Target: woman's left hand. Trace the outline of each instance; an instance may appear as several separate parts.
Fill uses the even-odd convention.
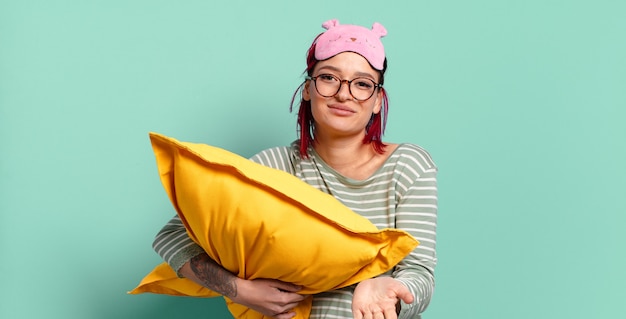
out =
[[[406,303],[413,303],[414,297],[405,285],[398,281],[390,277],[377,277],[360,282],[355,289],[352,304],[352,311],[355,319],[397,319],[396,306],[400,299]]]

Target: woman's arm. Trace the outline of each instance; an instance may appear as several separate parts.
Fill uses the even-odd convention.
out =
[[[279,319],[290,319],[296,314],[290,311],[305,297],[295,293],[302,288],[292,284],[270,279],[247,280],[239,278],[215,262],[204,252],[202,248],[190,239],[179,217],[175,215],[161,230],[157,235],[153,243],[153,249],[182,277],[187,278],[238,303],[257,311],[265,315]]]
[[[396,210],[396,227],[410,233],[420,242],[419,246],[400,262],[395,268],[392,276],[407,286],[415,298],[415,302],[408,304],[403,304],[398,318],[412,318],[425,310],[430,302],[435,287],[434,272],[437,261],[435,246],[436,242],[437,211],[438,207],[437,198],[437,170],[435,166],[421,174],[401,197]]]
[[[174,215],[157,234],[153,242],[152,246],[156,253],[161,256],[162,259],[169,264],[172,269],[176,271],[179,277],[184,277],[180,272],[183,265],[188,262],[191,258],[204,253],[204,250],[189,237],[183,224],[178,215]]]
[[[355,290],[353,300],[353,312],[356,319],[366,318],[371,314],[384,313],[386,318],[395,318],[397,311],[399,319],[419,318],[419,314],[425,311],[431,299],[434,288],[434,269],[437,261],[435,250],[437,214],[437,169],[425,152],[421,155],[398,166],[400,170],[397,174],[396,196],[397,200],[393,214],[395,218],[395,228],[405,230],[420,242],[419,246],[401,261],[394,269],[390,277],[382,276],[366,280],[358,284]]]

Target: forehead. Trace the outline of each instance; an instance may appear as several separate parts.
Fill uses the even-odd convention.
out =
[[[364,57],[356,53],[350,52],[343,52],[332,57],[326,60],[319,61],[314,68],[314,72],[322,70],[331,70],[345,76],[364,76],[377,77],[378,72],[374,69]]]

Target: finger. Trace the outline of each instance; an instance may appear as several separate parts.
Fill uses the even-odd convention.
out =
[[[293,302],[285,304],[283,306],[284,309],[292,309],[296,308],[299,304],[299,302]]]
[[[290,298],[292,302],[296,302],[297,303],[302,301],[307,298],[307,295],[302,295],[295,293],[287,293]]]
[[[397,319],[397,314],[395,308],[393,309],[389,308],[391,309],[387,309],[383,312],[384,314],[384,319]]]
[[[298,304],[304,300],[307,296],[294,293],[285,293],[287,292],[283,293],[279,296],[280,300],[277,300],[281,305],[287,309],[291,309],[290,306],[294,306]]]
[[[384,312],[377,312],[373,314],[373,319],[387,319],[383,313]]]
[[[403,285],[402,288],[397,290],[396,293],[397,298],[401,299],[403,301],[408,304],[412,303],[414,301],[414,297],[412,293],[409,291],[407,287]]]
[[[275,316],[274,317],[274,318],[279,319],[289,319],[293,318],[296,314],[295,312],[284,312],[286,313],[281,313]]]
[[[297,285],[289,283],[278,281],[274,281],[274,285],[277,289],[288,292],[297,292],[301,290],[302,288],[302,286]]]

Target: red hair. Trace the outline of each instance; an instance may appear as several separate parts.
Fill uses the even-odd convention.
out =
[[[367,144],[371,143],[375,151],[380,154],[384,153],[386,145],[382,141],[382,136],[386,127],[388,108],[388,98],[385,90],[381,85],[378,89],[382,95],[382,104],[381,111],[376,114],[373,114],[369,122],[366,126],[366,134],[363,140],[363,144]],[[306,101],[301,97],[298,113],[297,128],[298,126],[299,146],[300,156],[303,158],[308,158],[308,149],[314,140],[313,134],[314,124],[310,101]],[[308,50],[307,55],[307,67],[305,71],[311,77],[314,68],[318,61],[314,56],[316,43],[318,35]],[[293,105],[298,94],[302,94],[305,82],[303,82],[296,90],[292,97],[290,107],[290,112],[293,111]],[[383,71],[379,71],[380,77],[380,84],[384,84],[384,74],[387,68],[387,61],[385,57]]]

